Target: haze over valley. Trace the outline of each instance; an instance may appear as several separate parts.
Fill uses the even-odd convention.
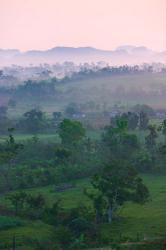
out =
[[[71,61],[77,63],[94,62],[103,61],[112,65],[132,64],[151,63],[166,63],[166,51],[157,52],[147,48],[143,46],[131,46],[122,46],[118,47],[114,50],[106,50],[98,49],[91,47],[76,47],[78,48],[72,47],[56,47],[46,50],[40,51],[42,50],[31,50],[23,52],[16,49],[0,49],[0,66],[8,66],[12,64],[28,66],[27,65],[31,64],[36,65],[43,63],[54,64],[60,62]]]
[[[166,250],[166,243],[166,108],[166,0],[47,0],[0,0],[0,169],[0,250]]]

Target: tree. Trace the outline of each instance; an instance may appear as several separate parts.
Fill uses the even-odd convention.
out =
[[[74,103],[71,103],[67,106],[65,111],[66,115],[71,116],[72,116],[80,111],[78,104],[73,102]]]
[[[106,201],[107,203],[107,208],[108,222],[111,223],[114,215],[118,207],[123,205],[126,201],[131,201],[136,202],[141,204],[147,201],[149,194],[147,187],[143,184],[142,180],[138,175],[136,171],[132,166],[125,162],[120,160],[115,160],[117,161],[114,161],[108,165],[104,166],[101,173],[94,176],[92,180],[92,185],[99,193],[100,196],[101,194]]]
[[[44,196],[41,194],[33,195],[29,194],[28,196],[27,194],[26,201],[26,211],[25,211],[28,216],[29,217],[37,219],[40,219],[42,217],[45,207],[46,202]]]
[[[44,115],[45,114],[41,111],[36,109],[33,109],[25,113],[24,114],[24,120],[20,123],[20,127],[23,127],[26,131],[27,129],[27,132],[33,133],[37,133],[41,130],[42,130],[45,124]]]
[[[63,144],[68,146],[75,145],[81,141],[85,135],[85,130],[82,125],[79,121],[73,121],[68,119],[64,119],[60,124],[59,129],[59,135],[62,141],[62,145]]]
[[[158,136],[156,129],[156,127],[152,125],[149,125],[148,127],[149,133],[145,138],[145,143],[148,150],[151,154],[153,158],[154,159],[156,151],[156,140]]]
[[[46,99],[54,97],[56,93],[55,86],[55,82],[46,80],[37,81],[27,80],[23,85],[19,85],[16,90],[15,93],[15,97],[22,99],[22,98],[30,100],[29,99],[29,98],[37,100],[46,100]]]
[[[21,191],[19,192],[18,192],[8,195],[7,198],[11,203],[14,207],[15,211],[15,215],[19,215],[18,214],[23,208],[26,201],[27,195],[25,192]]]
[[[9,128],[11,129],[8,129],[9,134],[8,138],[4,144],[0,145],[1,149],[0,147],[0,175],[3,176],[6,185],[5,189],[7,190],[11,190],[12,188],[10,180],[10,169],[11,171],[13,164],[14,166],[14,161],[19,152],[23,147],[23,145],[19,143],[16,143],[12,133],[13,133],[14,129],[13,128]]]
[[[26,201],[29,207],[30,208],[39,210],[40,209],[44,207],[45,203],[45,199],[42,194],[39,194],[35,196],[29,195],[27,196]]]
[[[127,113],[123,113],[120,118],[126,120],[128,124],[128,128],[132,130],[136,129],[138,125],[139,120],[139,116],[135,113],[133,112],[129,112]]]
[[[62,116],[62,113],[60,112],[53,112],[53,121],[58,122],[59,122]]]
[[[147,173],[151,172],[153,165],[153,161],[151,156],[149,152],[148,152],[143,149],[144,150],[139,151],[137,155],[133,158],[133,161],[132,161],[134,165],[138,171],[138,172]]]
[[[104,199],[102,194],[97,192],[94,193],[90,192],[86,191],[88,190],[84,190],[85,195],[92,201],[95,212],[95,218],[96,216],[95,220],[97,224],[102,222],[104,214],[104,210],[106,206],[106,203]]]
[[[61,202],[59,199],[55,201],[54,202],[51,208],[47,207],[45,210],[44,217],[44,221],[45,219],[46,223],[56,226],[60,224],[61,220],[60,216],[60,212],[63,211],[62,207],[60,206],[60,202]]]
[[[128,133],[128,128],[127,121],[123,119],[119,118],[121,119],[116,120],[116,125],[113,126],[111,125],[105,128],[105,131],[103,135],[101,149],[102,147],[102,154],[106,160],[106,162],[108,162],[112,159],[117,159],[121,158],[130,160],[131,157],[139,147],[139,143],[136,135]]]
[[[139,115],[139,120],[140,118],[139,122],[139,126],[140,130],[146,130],[148,127],[149,120],[148,116],[145,112],[141,111]]]
[[[0,109],[0,131],[1,133],[5,133],[9,124],[9,122],[7,116],[7,112],[8,108],[5,106],[1,106]]]
[[[132,109],[134,112],[139,113],[144,112],[145,113],[149,116],[154,116],[155,112],[150,106],[143,104],[139,104],[135,105]]]
[[[149,133],[145,138],[146,142],[146,145],[148,149],[151,149],[156,146],[156,139],[158,136],[156,129],[157,128],[153,125],[149,125],[148,127]]]
[[[56,148],[55,152],[56,162],[58,164],[64,164],[68,161],[70,156],[71,156],[71,152],[67,149],[61,147],[57,147],[59,148]]]
[[[128,128],[132,130],[136,129],[138,125],[139,120],[139,116],[135,113],[133,112],[128,112]]]
[[[127,121],[123,119],[116,120],[116,125],[114,126],[111,125],[107,127],[105,132],[103,136],[102,145],[103,150],[102,153],[102,165],[101,172],[94,176],[92,182],[93,187],[98,191],[98,197],[102,197],[106,200],[107,206],[108,221],[111,222],[114,214],[118,207],[122,205],[127,201],[135,201],[140,203],[146,201],[148,197],[148,191],[142,182],[141,178],[138,175],[133,162],[133,159],[139,148],[138,140],[136,135],[128,133],[127,126]]]
[[[162,124],[162,132],[165,137],[166,140],[166,120],[165,118]]]
[[[57,127],[58,125],[62,120],[62,113],[60,112],[53,112],[52,116],[53,114],[53,119],[52,120],[53,126]]]

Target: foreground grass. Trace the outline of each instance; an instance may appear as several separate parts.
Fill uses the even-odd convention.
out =
[[[46,238],[47,240],[50,236],[51,238],[53,233],[53,228],[50,226],[41,222],[30,222],[26,225],[22,227],[13,228],[9,230],[0,231],[0,249],[3,249],[5,246],[5,249],[10,249],[7,247],[11,247],[13,243],[13,237],[15,237],[16,241],[16,245],[19,246],[24,244],[26,247],[26,241],[28,244],[29,239],[34,240],[32,239],[41,241]],[[21,248],[21,250],[25,249],[29,249],[27,248]]]
[[[166,209],[166,176],[162,176],[144,175],[143,177],[144,181],[148,187],[151,195],[149,202],[144,205],[140,205],[131,203],[126,203],[122,210],[119,212],[120,218],[118,221],[114,221],[111,226],[107,224],[103,224],[101,228],[101,236],[102,242],[109,243],[111,239],[115,238],[124,237],[133,239],[147,237],[157,237],[164,236],[166,231],[166,215],[165,217]],[[50,186],[41,188],[33,189],[29,189],[28,192],[33,193],[41,193],[46,197],[48,205],[51,205],[55,200],[60,198],[62,206],[66,209],[72,208],[77,206],[81,204],[91,205],[90,201],[87,198],[83,193],[84,188],[90,187],[90,182],[87,178],[86,180],[77,181],[75,188],[67,190],[63,192],[56,192],[54,186]],[[9,241],[13,235],[17,235],[18,239],[22,237],[43,238],[54,232],[52,227],[41,222],[28,222],[22,227],[18,227],[7,230],[0,231],[0,242],[5,241]],[[3,204],[4,200],[2,196],[0,202]]]
[[[141,237],[139,238],[147,237],[151,237],[166,236],[166,215],[165,217],[166,209],[166,176],[143,176],[144,181],[148,187],[150,192],[151,197],[149,202],[144,205],[140,205],[131,203],[127,203],[121,211],[119,215],[123,217],[117,222],[117,221],[113,223],[112,228],[107,224],[103,226],[103,236],[107,238],[113,237],[119,237],[120,234],[125,237],[134,238]]]

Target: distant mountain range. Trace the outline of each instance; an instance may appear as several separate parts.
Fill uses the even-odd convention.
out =
[[[121,46],[113,50],[104,50],[98,49],[91,47],[80,47],[76,48],[72,47],[55,47],[51,49],[42,51],[38,50],[32,50],[24,52],[20,52],[19,50],[11,49],[0,49],[0,65],[9,65],[13,64],[22,65],[46,63],[52,63],[68,61],[72,61],[76,63],[91,62],[104,61],[109,63],[113,65],[128,64],[136,64],[157,62],[166,63],[166,51],[161,52],[157,52],[149,49],[143,46],[138,47],[134,46],[127,45],[125,46]]]

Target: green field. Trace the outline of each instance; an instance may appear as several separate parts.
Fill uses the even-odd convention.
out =
[[[59,135],[55,132],[55,133],[38,134],[36,135],[39,140],[45,142],[54,142],[59,143],[60,141]],[[14,137],[16,141],[20,142],[24,142],[33,138],[35,136],[32,134],[14,134]],[[86,134],[87,136],[94,140],[100,139],[101,133],[101,131],[99,130],[88,130]],[[5,141],[9,138],[6,135],[1,135],[0,138],[0,143],[6,142]]]
[[[126,204],[120,212],[119,210],[120,219],[114,222],[111,226],[107,224],[103,225],[101,229],[101,237],[103,237],[103,241],[107,244],[111,238],[117,238],[121,235],[129,238],[134,239],[139,236],[140,240],[146,237],[156,237],[165,236],[166,228],[166,215],[165,217],[166,209],[166,176],[162,176],[144,175],[143,178],[150,191],[150,201],[144,205],[139,205],[130,203]],[[88,179],[84,180],[78,181],[77,180],[75,188],[62,192],[57,193],[53,186],[44,187],[36,189],[29,189],[28,192],[33,193],[42,193],[46,198],[49,205],[56,199],[60,198],[62,205],[65,209],[71,208],[81,204],[85,204],[91,207],[91,203],[83,193],[83,189],[90,187],[90,183]],[[30,221],[26,221],[26,225],[6,230],[0,230],[0,242],[12,243],[12,236],[15,235],[19,243],[26,237],[35,238],[43,239],[42,238],[47,236],[53,234],[53,228],[39,221],[34,222]],[[4,198],[1,196],[1,204],[5,202]]]
[[[60,140],[58,135],[56,133],[54,134],[38,134],[37,137],[39,140],[48,142],[52,141],[50,142],[59,142],[59,140]],[[17,134],[15,135],[14,136],[16,141],[24,141],[32,139],[35,136],[31,134]],[[7,136],[0,136],[0,142],[4,142],[7,138]]]

